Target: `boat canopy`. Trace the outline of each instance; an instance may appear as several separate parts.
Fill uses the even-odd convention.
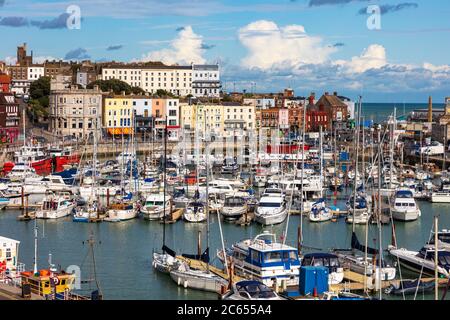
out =
[[[257,281],[247,280],[243,280],[245,281],[240,281],[236,283],[236,289],[240,292],[245,292],[249,294],[251,298],[256,299],[262,299],[273,298],[277,295],[273,292],[274,291],[262,283]]]

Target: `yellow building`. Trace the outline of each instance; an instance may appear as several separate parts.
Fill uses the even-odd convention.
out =
[[[183,129],[188,130],[199,130],[200,132],[204,132],[206,124],[206,130],[210,133],[214,133],[220,135],[223,133],[224,127],[224,108],[222,105],[212,104],[211,105],[199,104],[190,105],[186,104],[180,104],[180,124]]]
[[[114,96],[110,97],[106,97],[104,100],[103,113],[103,126],[109,134],[130,134],[132,131],[132,126],[133,104],[133,100],[131,96]]]

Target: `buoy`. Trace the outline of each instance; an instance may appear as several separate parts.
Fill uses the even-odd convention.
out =
[[[317,289],[315,286],[313,290],[313,295],[314,297],[318,297]]]
[[[188,286],[188,281],[186,281],[188,280],[184,281],[184,288],[187,288]]]
[[[181,280],[181,278],[178,278],[177,284],[179,285],[177,286],[180,286]]]

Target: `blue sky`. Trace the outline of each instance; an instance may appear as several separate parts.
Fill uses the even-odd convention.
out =
[[[254,84],[257,91],[276,92],[288,86],[293,87],[300,96],[312,92],[336,91],[354,98],[361,93],[367,102],[426,102],[428,95],[433,95],[435,102],[443,101],[445,96],[450,96],[450,68],[448,59],[450,50],[450,2],[446,0],[406,0],[402,1],[384,0],[248,0],[164,0],[131,0],[127,1],[111,0],[0,0],[0,31],[3,35],[0,50],[0,59],[13,63],[17,45],[26,41],[36,58],[80,59],[128,61],[145,60],[162,60],[167,63],[221,62],[224,85],[229,89],[250,90]],[[369,30],[367,25],[368,14],[364,13],[368,5],[378,5],[382,10],[380,30]],[[73,30],[66,28],[67,8],[76,4],[81,10],[81,28]]]

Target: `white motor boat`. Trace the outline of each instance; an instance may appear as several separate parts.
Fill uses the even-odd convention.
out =
[[[247,204],[244,198],[239,196],[226,197],[223,206],[220,211],[223,217],[229,219],[236,219],[243,215],[247,212]]]
[[[391,200],[390,208],[392,215],[393,219],[401,221],[414,221],[418,219],[421,215],[421,211],[417,204],[415,199],[411,190],[402,188],[397,190]]]
[[[258,281],[252,280],[242,280],[232,284],[231,290],[221,297],[222,300],[247,300],[245,301],[254,300],[287,300],[281,297],[272,289],[267,286],[263,283]]]
[[[283,286],[283,281],[287,287],[298,285],[300,270],[300,261],[297,248],[278,242],[275,234],[265,232],[258,235],[253,239],[245,239],[234,244],[231,249],[226,249],[225,254],[222,249],[217,252],[217,256],[221,262],[225,262],[225,256],[233,262],[235,271],[237,275],[259,281],[270,287],[277,286]]]
[[[40,209],[35,212],[35,217],[39,219],[55,219],[60,218],[71,215],[77,205],[72,201],[66,198],[52,195],[47,195],[44,199],[42,205]]]
[[[183,213],[183,217],[187,222],[196,223],[203,222],[207,220],[205,206],[202,202],[198,201],[193,201],[195,202],[190,202],[186,208],[185,212]]]
[[[403,248],[397,248],[391,245],[387,247],[390,254],[398,259],[401,265],[410,270],[425,276],[430,276],[434,277],[435,269],[435,263],[434,259],[435,255],[435,250],[434,246],[429,246],[427,245],[419,251],[413,251]],[[446,249],[438,249],[438,273],[446,278],[450,278],[450,252]]]
[[[432,203],[450,203],[450,184],[443,184],[441,189],[438,191],[433,192],[431,193],[431,197],[430,199]]]
[[[273,225],[281,223],[287,218],[288,213],[285,200],[283,196],[271,195],[263,195],[259,201],[255,214],[255,220],[259,223],[263,225]]]
[[[315,266],[326,267],[328,270],[328,283],[331,285],[338,284],[342,282],[344,278],[344,270],[341,265],[338,256],[334,254],[328,253],[323,253],[310,253],[306,254],[302,257],[301,264],[303,266]]]
[[[166,195],[164,200],[164,193],[157,193],[159,194],[154,194],[147,196],[144,203],[140,208],[140,212],[145,220],[160,220],[164,218],[164,216],[168,217],[171,213],[172,205],[172,199],[170,195]],[[163,203],[165,199],[165,204]],[[165,206],[165,211],[164,209]]]
[[[309,220],[312,222],[322,222],[331,220],[333,218],[333,214],[330,208],[326,207],[325,200],[326,199],[321,199],[312,204],[311,212],[309,214]]]
[[[114,204],[112,204],[106,213],[107,217],[103,220],[111,222],[116,222],[128,220],[133,219],[137,217],[138,210],[135,202],[127,201],[123,201],[125,202],[121,202]]]

